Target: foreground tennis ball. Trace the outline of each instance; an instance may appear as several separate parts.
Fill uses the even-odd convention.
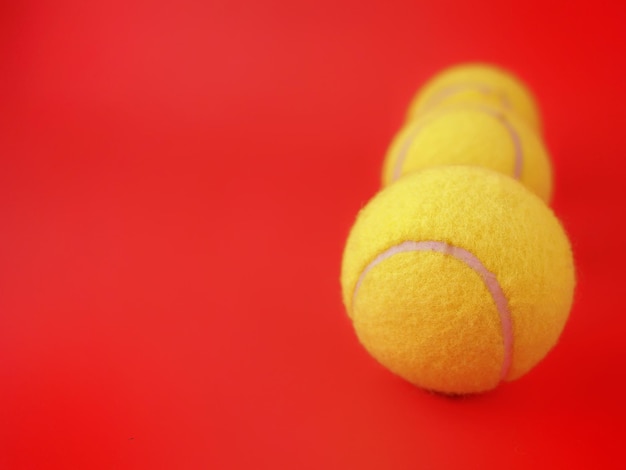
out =
[[[410,175],[384,189],[361,210],[348,238],[344,253],[341,277],[343,300],[359,340],[374,358],[394,373],[423,388],[449,394],[466,394],[491,390],[502,381],[512,381],[522,376],[540,361],[557,342],[569,315],[575,281],[572,255],[567,236],[550,209],[536,196],[515,180],[490,170],[471,167],[438,167]]]
[[[529,123],[531,127],[538,131],[541,127],[539,111],[534,98],[531,92],[522,81],[510,72],[493,65],[475,63],[477,64],[463,64],[451,67],[437,74],[426,83],[413,99],[408,112],[409,120],[419,116],[435,108],[450,104],[469,103],[485,104],[498,107],[516,113]]]
[[[457,164],[464,165],[477,165],[495,170],[518,179],[546,202],[550,201],[552,190],[552,174],[551,163],[546,149],[535,131],[516,115],[499,109],[481,105],[457,105],[457,106],[436,110],[406,124],[395,137],[387,153],[383,169],[383,186],[388,184],[411,172],[433,166]]]

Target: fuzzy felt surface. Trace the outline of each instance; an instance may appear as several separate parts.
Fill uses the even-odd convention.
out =
[[[475,63],[477,64],[460,64],[444,70],[433,77],[421,88],[411,102],[407,115],[409,121],[440,106],[449,104],[480,103],[498,107],[502,109],[516,113],[537,131],[541,131],[541,121],[539,109],[533,94],[523,82],[511,72],[493,65]]]
[[[523,120],[516,115],[490,106],[475,104],[456,105],[437,110],[407,123],[395,136],[385,157],[382,180],[384,186],[411,172],[434,166],[445,165],[473,165],[482,166],[508,175],[518,179],[547,202],[551,200],[553,175],[548,153],[537,133]]]
[[[540,361],[556,343],[565,325],[571,308],[575,278],[572,254],[568,239],[559,222],[543,201],[515,180],[493,171],[474,167],[451,166],[428,169],[405,177],[381,191],[360,212],[345,247],[341,276],[343,299],[360,341],[372,356],[392,371],[419,386],[447,393],[471,393],[492,389],[499,383],[507,353],[502,318],[489,281],[471,263],[445,250],[399,250],[378,263],[373,261],[383,253],[406,242],[436,242],[467,251],[493,276],[506,301],[512,328],[511,359],[503,380],[513,380],[520,377]]]

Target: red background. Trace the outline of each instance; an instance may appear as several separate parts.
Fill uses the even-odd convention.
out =
[[[1,5],[0,178],[0,468],[13,469],[379,468],[610,468],[622,465],[626,403],[623,289],[626,254],[623,241],[626,105],[626,9],[623,2],[376,1],[159,1],[69,2],[32,0]],[[343,244],[357,211],[377,191],[382,157],[414,91],[427,77],[447,65],[466,60],[490,60],[515,70],[535,91],[543,110],[546,142],[553,154],[556,176],[555,210],[570,233],[577,260],[579,282],[572,316],[558,347],[538,367],[522,379],[479,397],[451,400],[425,393],[386,372],[360,348],[341,305],[338,277]]]

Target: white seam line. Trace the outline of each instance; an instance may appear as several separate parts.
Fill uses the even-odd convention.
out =
[[[512,319],[507,300],[501,287],[495,275],[487,269],[477,257],[463,248],[454,246],[440,241],[406,241],[389,248],[381,253],[364,268],[358,279],[353,292],[351,309],[353,314],[356,298],[360,287],[366,275],[372,268],[392,256],[401,253],[420,251],[431,251],[449,255],[463,262],[480,276],[492,297],[494,301],[499,314],[504,347],[504,356],[501,368],[500,380],[504,380],[508,374],[512,363],[513,347],[513,330]]]

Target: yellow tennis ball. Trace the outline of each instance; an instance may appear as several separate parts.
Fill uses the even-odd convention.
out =
[[[511,176],[519,180],[542,198],[546,203],[550,201],[552,190],[552,172],[550,160],[546,149],[535,131],[517,116],[499,109],[481,105],[460,105],[434,111],[408,123],[400,130],[393,140],[387,153],[383,168],[383,186],[388,184],[411,172],[433,166],[448,165],[474,165],[489,168]]]
[[[572,255],[568,238],[550,208],[518,182],[497,172],[475,167],[451,167],[432,168],[410,175],[384,189],[361,210],[348,238],[343,257],[341,279],[343,300],[359,340],[372,356],[394,373],[423,388],[449,394],[464,394],[488,391],[503,381],[512,381],[525,374],[543,358],[556,343],[564,327],[571,308],[575,279]]]
[[[462,64],[448,68],[431,78],[420,90],[412,100],[407,116],[409,120],[413,119],[435,108],[450,104],[469,103],[479,103],[499,107],[517,114],[529,123],[531,127],[538,131],[541,129],[540,114],[535,100],[531,92],[523,82],[509,71],[493,65],[476,63],[474,64]]]

